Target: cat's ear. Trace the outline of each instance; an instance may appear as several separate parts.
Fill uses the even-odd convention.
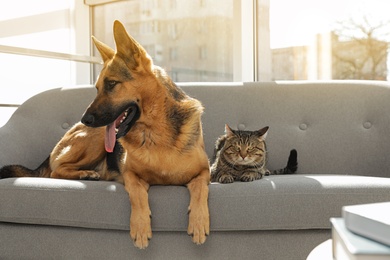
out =
[[[225,125],[225,134],[229,137],[234,135],[234,133],[232,129],[226,124]]]
[[[257,133],[260,139],[264,141],[266,139],[269,127],[267,126],[257,131]]]

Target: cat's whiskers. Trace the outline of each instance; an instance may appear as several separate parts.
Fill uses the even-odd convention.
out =
[[[239,161],[239,158],[238,158],[234,160],[233,161],[233,167],[237,166],[236,165],[236,164],[241,165],[238,161]]]

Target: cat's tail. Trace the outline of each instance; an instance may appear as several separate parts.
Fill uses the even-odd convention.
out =
[[[279,175],[282,174],[292,174],[296,172],[298,168],[298,158],[297,151],[294,149],[290,151],[290,153],[286,167],[281,169],[272,171],[271,174]]]

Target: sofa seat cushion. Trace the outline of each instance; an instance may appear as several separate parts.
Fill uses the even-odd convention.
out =
[[[322,229],[330,228],[329,218],[341,216],[341,206],[384,201],[390,201],[390,178],[334,175],[285,175],[283,176],[270,176],[260,180],[248,183],[237,182],[232,184],[222,184],[214,183],[210,184],[209,202],[212,231]],[[34,178],[11,178],[0,180],[0,221],[15,223],[64,226],[103,229],[124,230],[129,230],[130,203],[123,185],[114,182],[96,181],[77,181],[56,179]],[[152,213],[152,228],[156,231],[185,231],[188,223],[187,212],[189,201],[189,195],[185,186],[151,186],[149,193],[149,200]]]

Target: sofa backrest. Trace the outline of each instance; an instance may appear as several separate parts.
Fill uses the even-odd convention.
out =
[[[270,170],[285,167],[290,149],[298,149],[299,173],[306,174],[340,174],[382,176],[390,177],[390,84],[384,82],[362,81],[348,81],[306,82],[293,82],[216,83],[185,83],[179,84],[189,95],[200,100],[206,108],[202,119],[206,149],[211,159],[216,138],[224,132],[225,123],[236,129],[255,130],[266,126],[270,127],[267,138],[269,157],[268,165]],[[15,113],[8,123],[0,129],[0,166],[12,163],[22,164],[29,167],[37,167],[49,154],[55,144],[70,126],[79,121],[85,109],[95,96],[96,90],[92,87],[82,87],[73,89],[55,89],[40,94],[25,102]]]
[[[41,162],[48,157],[51,151],[67,130],[80,120],[83,113],[86,108],[96,95],[96,88],[89,86],[84,86],[75,88],[57,88],[40,93],[32,97],[25,102],[17,109],[9,120],[0,130],[0,167],[9,164],[21,164],[30,168],[35,168],[39,166]]]

